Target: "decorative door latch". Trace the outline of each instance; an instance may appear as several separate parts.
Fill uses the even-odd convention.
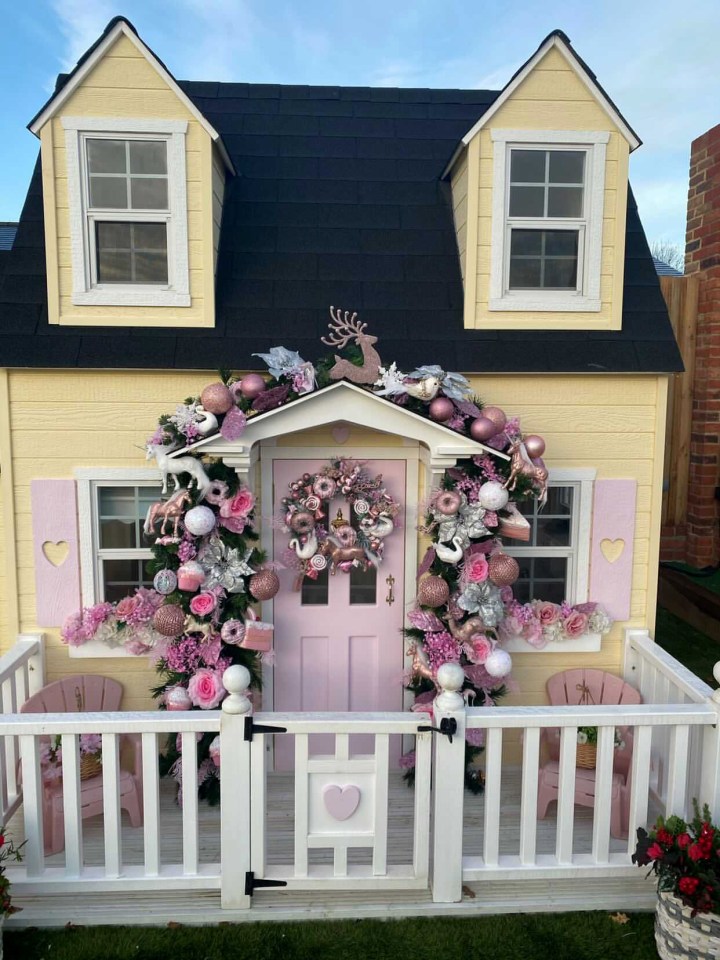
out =
[[[394,590],[395,578],[391,573],[386,579],[386,583],[388,587],[388,592],[386,598],[386,603],[391,606],[395,600],[394,594]]]
[[[418,726],[418,732],[437,732],[448,737],[449,744],[453,742],[453,735],[455,735],[457,731],[457,722],[455,718],[444,717],[441,720],[439,728],[428,725]]]

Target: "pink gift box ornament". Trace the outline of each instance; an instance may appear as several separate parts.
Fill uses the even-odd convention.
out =
[[[257,617],[252,609],[248,609],[247,615],[245,621],[245,635],[239,646],[245,649],[254,650],[260,652],[268,652],[272,649],[272,645],[274,629],[273,624],[261,621]]]
[[[178,586],[180,590],[191,592],[197,591],[206,578],[206,573],[200,564],[196,561],[188,561],[178,569]]]

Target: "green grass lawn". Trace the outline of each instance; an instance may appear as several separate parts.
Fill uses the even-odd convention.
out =
[[[352,921],[222,925],[211,927],[160,928],[102,927],[54,931],[31,930],[5,934],[5,960],[195,960],[347,960],[420,960],[469,960],[473,958],[496,960],[619,960],[657,960],[653,934],[653,914],[631,914],[626,924],[615,923],[607,913],[592,912],[569,914],[521,914],[471,919],[435,918],[392,921]]]
[[[720,659],[720,645],[704,634],[689,625],[663,608],[658,608],[655,635],[656,642],[713,688],[717,686],[713,678],[712,669],[716,661]]]

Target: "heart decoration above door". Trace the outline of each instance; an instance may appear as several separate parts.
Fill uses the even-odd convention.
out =
[[[340,424],[333,427],[331,433],[335,442],[339,444],[345,444],[349,438],[350,434],[350,427],[346,424]]]
[[[600,548],[602,553],[607,562],[613,564],[621,557],[625,547],[625,542],[622,538],[614,539],[601,539]]]
[[[55,567],[60,567],[66,560],[68,556],[70,547],[67,541],[61,540],[57,542],[49,541],[42,542],[42,551],[47,561]]]
[[[323,789],[323,800],[328,813],[335,819],[341,821],[349,819],[357,810],[361,797],[360,789],[355,785],[348,785],[341,787],[335,784],[328,784]]]

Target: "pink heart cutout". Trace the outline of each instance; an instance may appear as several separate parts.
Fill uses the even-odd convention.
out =
[[[328,813],[335,819],[341,821],[349,819],[356,811],[360,801],[361,793],[358,787],[354,785],[348,785],[343,787],[333,784],[328,784],[323,789],[323,799]]]
[[[333,439],[339,444],[343,444],[347,442],[350,434],[350,428],[346,425],[338,425],[332,428],[332,433]]]

